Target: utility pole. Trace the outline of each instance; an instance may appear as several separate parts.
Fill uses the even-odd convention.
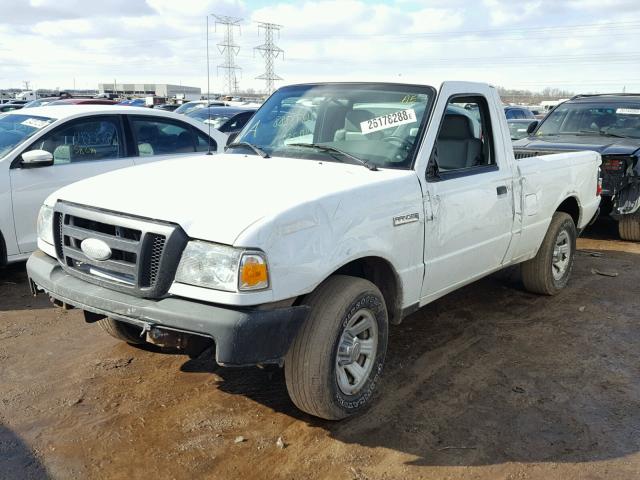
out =
[[[234,29],[236,26],[241,34],[240,23],[243,19],[239,18],[215,14],[212,16],[216,19],[215,26],[221,25],[225,27],[225,34],[223,42],[217,44],[219,52],[224,55],[224,64],[218,65],[218,69],[222,68],[225,72],[225,83],[229,94],[237,92],[237,84],[236,71],[242,69],[235,64],[235,59],[240,49],[239,45],[234,43]]]
[[[277,32],[279,38],[280,29],[284,27],[278,24],[263,22],[258,22],[258,29],[259,33],[261,28],[264,30],[264,43],[254,48],[256,50],[262,55],[265,61],[265,73],[255,78],[258,79],[265,80],[267,93],[270,94],[275,90],[274,85],[275,81],[284,80],[274,73],[274,61],[281,53],[284,58],[284,50],[274,44],[274,32]]]

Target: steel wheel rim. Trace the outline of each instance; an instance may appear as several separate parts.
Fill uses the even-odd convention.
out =
[[[565,274],[569,266],[571,255],[571,249],[570,236],[566,230],[562,230],[556,239],[553,252],[552,265],[552,273],[555,280],[560,280]]]
[[[346,395],[355,395],[360,391],[367,381],[372,370],[375,361],[379,337],[377,323],[373,313],[368,309],[364,308],[355,312],[349,320],[340,338],[336,356],[336,378],[339,389]]]

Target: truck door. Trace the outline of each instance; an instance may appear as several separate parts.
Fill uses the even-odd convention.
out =
[[[425,278],[422,291],[423,304],[498,268],[502,263],[512,236],[513,218],[513,175],[503,150],[497,111],[492,109],[494,98],[482,93],[446,95],[446,106],[435,109],[432,125],[439,125],[436,137],[433,141],[423,187],[425,211]],[[445,92],[440,93],[439,104]]]

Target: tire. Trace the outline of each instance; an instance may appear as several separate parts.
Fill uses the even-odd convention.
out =
[[[621,239],[629,241],[640,241],[640,209],[632,214],[629,214],[622,216],[618,224],[619,234]]]
[[[117,339],[128,343],[137,345],[146,343],[143,337],[140,336],[142,329],[133,325],[107,317],[97,322],[101,329],[113,337]]]
[[[536,257],[521,264],[522,279],[525,289],[533,293],[545,295],[554,295],[564,288],[568,282],[573,266],[575,255],[577,234],[575,225],[570,215],[562,212],[555,212],[553,217]],[[557,258],[553,256],[557,246],[565,248],[558,248],[558,252],[563,257]]]
[[[311,307],[309,315],[293,342],[285,359],[284,366],[287,389],[292,400],[299,409],[314,416],[329,420],[338,420],[362,412],[368,407],[382,372],[386,353],[388,333],[388,316],[384,298],[379,290],[373,283],[360,278],[341,275],[331,276],[302,302]],[[355,332],[366,325],[370,326],[352,338],[347,332]],[[350,372],[359,373],[362,380],[358,381]]]

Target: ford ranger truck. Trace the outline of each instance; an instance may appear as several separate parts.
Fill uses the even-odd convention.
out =
[[[203,156],[151,164],[104,174],[63,188],[47,198],[38,219],[39,249],[28,259],[27,268],[33,290],[46,292],[57,304],[83,309],[87,322],[98,322],[106,332],[123,341],[187,348],[209,342],[219,365],[232,366],[275,364],[284,368],[288,392],[299,409],[325,419],[341,419],[366,409],[381,378],[390,326],[445,294],[510,265],[520,264],[525,289],[543,295],[555,295],[567,285],[573,267],[577,235],[598,212],[599,153],[584,151],[515,160],[508,127],[496,89],[481,83],[447,82],[440,87],[387,83],[321,83],[285,86],[274,93],[215,161]]]

